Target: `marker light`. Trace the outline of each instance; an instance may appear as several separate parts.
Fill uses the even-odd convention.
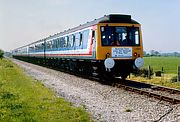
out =
[[[134,54],[135,58],[137,56],[137,52],[135,52]]]

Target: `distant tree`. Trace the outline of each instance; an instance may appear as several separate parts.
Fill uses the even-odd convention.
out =
[[[4,56],[7,57],[11,57],[12,56],[11,52],[4,52]]]
[[[146,51],[143,51],[143,55],[146,56],[147,52],[146,54]]]
[[[4,52],[4,51],[0,49],[0,58],[3,58]]]
[[[151,56],[148,52],[146,55],[146,57],[150,57]]]
[[[160,53],[157,51],[154,52],[155,56],[160,56]]]
[[[143,52],[143,56],[146,57],[150,57],[151,56],[148,52],[144,51]]]
[[[180,56],[180,53],[176,52],[173,52],[173,56],[177,56],[176,57]]]
[[[155,50],[150,50],[150,54],[151,56],[155,56]]]
[[[151,56],[160,56],[161,55],[158,51],[154,50],[151,50],[150,53]]]

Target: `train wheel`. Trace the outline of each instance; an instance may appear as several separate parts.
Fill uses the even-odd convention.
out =
[[[69,62],[70,71],[75,72],[76,70],[76,62],[72,61]]]

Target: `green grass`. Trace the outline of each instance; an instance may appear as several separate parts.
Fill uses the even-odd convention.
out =
[[[163,73],[162,77],[156,77],[155,75],[151,78],[153,79],[147,79],[147,78],[131,76],[130,80],[136,80],[142,82],[146,82],[152,84],[160,85],[163,86],[170,87],[178,89],[180,89],[180,82],[174,82],[173,79],[176,80],[177,78],[177,66],[180,65],[180,57],[144,57],[145,63],[144,67],[146,68],[150,65],[153,69],[154,73],[156,71],[161,71],[163,66],[164,71],[164,75]]]
[[[155,71],[160,70],[161,72],[162,68],[163,66],[163,68],[165,72],[165,73],[176,74],[177,72],[177,66],[180,65],[180,57],[144,57],[145,63],[144,67],[148,67],[149,64],[152,68],[153,66],[153,70]]]
[[[72,106],[72,104],[68,102],[61,98],[57,98],[52,91],[47,88],[37,81],[32,79],[31,77],[26,76],[20,68],[8,60],[4,59],[0,59],[0,121],[5,122],[46,122],[73,122],[71,121],[81,122],[92,121],[90,118],[88,112],[87,114],[83,108],[83,107],[76,108]]]
[[[157,85],[169,87],[173,88],[180,89],[180,82],[172,82],[171,79],[176,75],[172,74],[165,74],[164,77],[157,77],[153,76],[152,79],[145,78],[143,77],[139,77],[141,76],[137,77],[132,75],[131,76],[130,80],[134,80],[140,82],[144,82]]]

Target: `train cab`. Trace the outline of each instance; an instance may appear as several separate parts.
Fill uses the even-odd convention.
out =
[[[107,70],[116,76],[120,76],[125,77],[131,72],[135,69],[140,68],[143,66],[144,62],[142,58],[143,56],[143,47],[142,40],[141,25],[137,22],[134,20],[132,20],[130,15],[108,15],[103,18],[97,25],[97,35],[96,58],[98,60],[104,60],[105,69]]]

